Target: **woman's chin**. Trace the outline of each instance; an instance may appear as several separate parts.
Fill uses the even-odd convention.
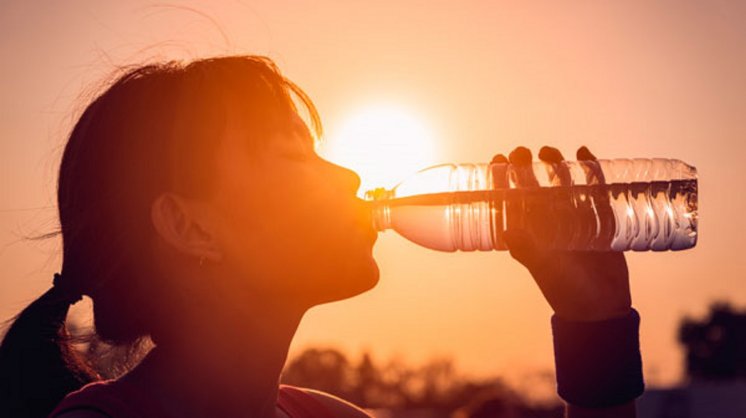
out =
[[[328,288],[323,292],[325,297],[319,304],[332,302],[347,299],[356,296],[374,288],[379,281],[380,275],[378,267],[374,259],[371,257],[362,263],[354,269],[350,269],[347,274],[340,275],[338,271],[336,274],[331,275],[334,279],[330,281]]]

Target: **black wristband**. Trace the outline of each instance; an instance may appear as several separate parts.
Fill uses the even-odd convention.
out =
[[[555,314],[551,319],[553,335],[558,394],[568,403],[582,407],[591,408],[609,407],[626,403],[641,395],[644,391],[641,357],[639,347],[639,326],[640,318],[638,312],[632,308],[627,316],[600,321],[574,321],[562,319]]]

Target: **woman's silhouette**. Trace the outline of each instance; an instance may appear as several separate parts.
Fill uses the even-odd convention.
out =
[[[320,120],[310,99],[265,57],[235,56],[140,67],[127,71],[89,105],[74,127],[65,148],[59,174],[58,201],[63,247],[63,267],[52,288],[27,307],[10,327],[0,348],[1,416],[81,418],[122,417],[365,417],[364,410],[326,393],[278,384],[291,340],[304,313],[313,306],[352,297],[376,286],[379,272],[371,253],[375,238],[365,204],[355,196],[360,181],[356,173],[321,159],[314,151],[314,142],[321,132]],[[568,323],[606,324],[631,315],[627,267],[622,253],[565,253],[540,251],[522,231],[508,231],[511,255],[528,267],[556,314]],[[96,335],[106,343],[134,346],[147,337],[156,345],[138,365],[118,379],[104,380],[72,350],[64,324],[67,311],[84,294],[93,300]],[[590,408],[569,406],[569,416],[634,416],[634,395]],[[508,158],[517,165],[531,163],[528,149],[518,148]],[[544,148],[539,157],[551,161],[563,158],[554,148]],[[584,147],[577,157],[593,159]],[[307,113],[310,129],[300,117]]]

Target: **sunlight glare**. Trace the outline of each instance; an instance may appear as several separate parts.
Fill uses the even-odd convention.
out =
[[[391,188],[415,172],[434,164],[435,148],[432,134],[425,126],[409,109],[388,105],[381,105],[364,108],[340,123],[337,129],[333,129],[319,149],[319,153],[328,160],[356,171],[362,177],[358,196],[362,197],[366,191],[378,187]]]

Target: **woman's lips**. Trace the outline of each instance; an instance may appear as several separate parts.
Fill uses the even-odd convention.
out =
[[[369,231],[369,235],[371,243],[372,244],[374,244],[376,241],[378,236],[378,232],[374,229],[372,227],[367,231]]]

